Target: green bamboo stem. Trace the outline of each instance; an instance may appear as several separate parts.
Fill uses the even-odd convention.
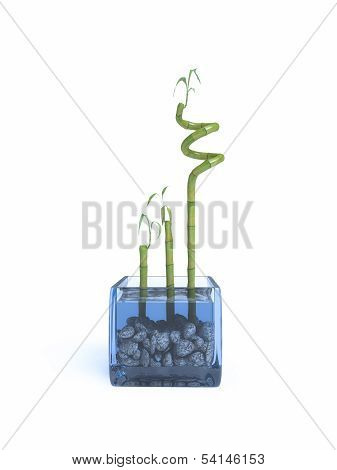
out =
[[[173,320],[174,316],[174,271],[173,248],[173,242],[172,231],[171,220],[169,220],[164,222],[165,226],[165,245],[166,267],[166,276],[167,298],[166,313],[167,321]]]
[[[168,291],[168,300],[166,303],[166,318],[167,322],[172,322],[174,318],[175,312],[174,296],[174,292],[171,293],[171,295]]]
[[[139,317],[142,318],[146,318],[146,300],[140,300],[139,303]],[[140,292],[141,298],[141,299],[145,299],[147,295],[147,290],[142,290],[141,288],[141,294]]]
[[[188,318],[190,322],[194,322],[195,323],[197,319],[196,316],[196,307],[195,294],[195,290],[194,288],[190,288],[189,290],[188,288]]]
[[[173,249],[173,241],[172,232],[171,221],[165,221],[165,244],[166,266],[166,285],[167,289],[172,291],[172,288],[174,288],[174,272]]]
[[[144,300],[147,296],[147,292],[148,270],[147,260],[148,250],[148,245],[140,245],[139,247],[140,263],[139,267],[140,273],[140,296],[142,300],[139,302],[139,316],[145,319],[146,315],[146,300]]]
[[[141,289],[145,289],[147,288],[148,268],[147,260],[148,250],[148,246],[146,245],[139,245],[140,264],[139,268],[140,272],[140,287]]]
[[[187,190],[187,238],[188,260],[187,275],[188,273],[188,289],[195,289],[195,194],[197,177],[204,172],[224,161],[224,155],[222,154],[201,152],[192,150],[189,148],[194,142],[203,137],[219,130],[219,123],[194,123],[183,119],[183,112],[186,106],[182,102],[177,105],[176,118],[177,123],[182,127],[194,131],[182,142],[181,149],[184,155],[199,160],[204,160],[201,164],[194,168],[190,174],[188,179]]]

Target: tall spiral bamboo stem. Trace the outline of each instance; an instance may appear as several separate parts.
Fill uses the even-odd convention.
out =
[[[219,130],[219,123],[194,123],[183,119],[183,112],[186,106],[182,102],[177,105],[176,120],[179,125],[185,129],[193,130],[194,132],[187,137],[181,144],[181,149],[183,154],[188,157],[199,160],[204,160],[201,164],[194,168],[190,174],[188,179],[187,190],[187,238],[188,260],[187,275],[188,273],[188,289],[195,289],[195,200],[196,182],[199,175],[224,161],[224,154],[208,153],[191,150],[190,147],[194,142],[203,137]],[[193,297],[193,292],[190,293]]]

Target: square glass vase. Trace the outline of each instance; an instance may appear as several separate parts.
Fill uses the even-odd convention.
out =
[[[175,287],[167,290],[165,277],[148,277],[147,289],[139,289],[139,277],[131,277],[125,276],[111,288],[109,315],[109,362],[110,378],[112,386],[147,386],[214,387],[219,386],[221,380],[222,350],[221,296],[219,287],[210,276],[196,277],[195,289],[187,289],[187,277],[175,277]]]

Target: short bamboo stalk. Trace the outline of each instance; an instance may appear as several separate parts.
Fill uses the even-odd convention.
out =
[[[139,316],[145,318],[146,316],[146,300],[147,295],[148,275],[148,267],[147,263],[148,251],[148,245],[139,245],[140,265],[139,267],[140,271],[140,297],[141,299],[139,303]]]
[[[171,221],[165,221],[165,243],[166,265],[166,286],[168,290],[174,288],[174,271],[173,248],[173,241],[172,232]]]
[[[173,246],[173,241],[171,220],[167,220],[169,221],[165,221],[165,245],[166,267],[166,277],[167,299],[167,306],[166,311],[167,321],[172,321],[174,317],[174,269]]]
[[[140,263],[139,270],[140,268],[140,287],[141,289],[145,289],[147,288],[148,274],[148,266],[147,262],[148,254],[148,247],[145,245],[140,245],[139,247]]]
[[[190,322],[196,323],[197,318],[196,315],[196,308],[195,289],[193,288],[189,288],[188,291],[188,318]]]

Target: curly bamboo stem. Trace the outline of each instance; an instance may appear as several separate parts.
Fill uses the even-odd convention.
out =
[[[194,142],[203,137],[219,130],[219,123],[194,123],[183,119],[183,112],[186,107],[182,102],[177,105],[176,118],[177,123],[182,127],[194,131],[182,142],[181,149],[184,155],[194,159],[203,160],[201,164],[194,168],[190,174],[188,179],[187,190],[187,235],[188,265],[187,269],[188,277],[188,289],[195,289],[195,193],[197,177],[204,172],[224,161],[224,154],[208,153],[191,150],[190,147]]]

